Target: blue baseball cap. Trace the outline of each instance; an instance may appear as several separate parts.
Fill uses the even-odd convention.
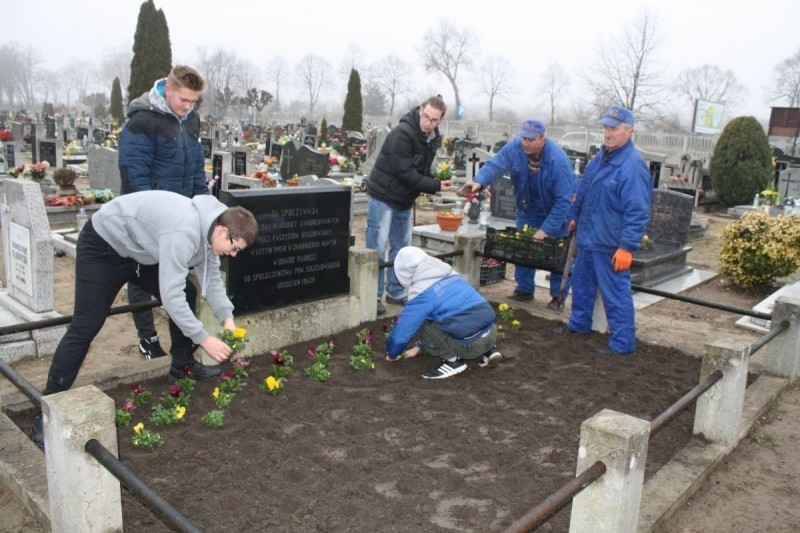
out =
[[[605,111],[603,117],[598,123],[606,126],[615,127],[621,123],[625,123],[634,126],[634,116],[631,110],[615,105],[611,105]]]
[[[533,139],[537,137],[546,133],[546,127],[543,122],[536,120],[527,120],[522,123],[522,125],[517,135],[524,138],[528,138]]]

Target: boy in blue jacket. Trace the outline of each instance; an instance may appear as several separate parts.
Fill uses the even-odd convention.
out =
[[[392,361],[414,357],[423,351],[441,359],[440,366],[422,373],[422,377],[428,379],[442,379],[456,375],[467,369],[467,360],[478,360],[479,367],[491,367],[501,360],[502,356],[495,346],[497,335],[494,309],[467,281],[444,262],[428,255],[419,248],[409,246],[401,249],[395,259],[394,268],[398,281],[408,292],[408,301],[394,326],[387,342],[387,360]],[[419,339],[416,345],[403,354],[405,348],[416,333]]]

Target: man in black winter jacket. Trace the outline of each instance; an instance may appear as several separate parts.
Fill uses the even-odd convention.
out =
[[[433,194],[437,192],[451,190],[452,184],[451,180],[439,181],[432,177],[431,168],[442,139],[438,127],[446,112],[446,105],[441,97],[435,96],[408,112],[386,138],[367,181],[368,211],[366,234],[366,247],[378,251],[379,261],[387,260],[386,254],[388,245],[388,260],[393,260],[400,249],[411,244],[412,230],[412,207],[420,193]],[[386,285],[386,303],[404,304],[406,297],[405,290],[398,281],[392,269],[381,269],[379,273],[377,297],[377,312],[379,316],[386,312],[381,299]]]

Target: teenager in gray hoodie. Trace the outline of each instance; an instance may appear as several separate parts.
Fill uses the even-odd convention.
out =
[[[97,211],[85,225],[77,242],[74,316],[53,357],[44,396],[69,389],[75,380],[94,338],[100,330],[119,291],[125,283],[132,282],[159,298],[170,318],[172,364],[169,374],[171,382],[186,377],[203,380],[219,375],[222,369],[203,365],[193,358],[194,344],[198,345],[216,361],[223,362],[233,353],[228,345],[208,332],[194,314],[197,291],[187,278],[189,269],[194,268],[201,294],[224,329],[234,330],[233,305],[228,298],[219,271],[219,256],[235,256],[256,240],[258,223],[250,212],[240,207],[228,208],[211,195],[201,195],[190,199],[172,192],[160,191],[144,191],[120,196]],[[35,421],[31,436],[36,444],[43,446],[41,413]]]

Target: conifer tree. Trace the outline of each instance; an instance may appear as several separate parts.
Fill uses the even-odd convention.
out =
[[[354,131],[363,132],[363,102],[362,98],[360,77],[357,69],[352,69],[348,83],[348,88],[344,106],[344,113],[342,121],[342,129],[345,131]]]
[[[172,57],[169,31],[164,13],[161,9],[156,10],[153,0],[147,0],[141,5],[134,37],[133,51],[134,55],[131,64],[130,82],[128,88],[128,102],[150,90],[156,80],[167,76],[172,66]]]
[[[742,116],[731,120],[724,129],[715,147],[710,164],[710,176],[713,189],[722,204],[728,206],[752,203],[755,194],[771,187],[774,169],[768,139],[764,129],[754,117]]]
[[[115,77],[112,86],[109,112],[116,123],[119,127],[124,121],[124,112],[121,89],[121,84],[119,77]]]

